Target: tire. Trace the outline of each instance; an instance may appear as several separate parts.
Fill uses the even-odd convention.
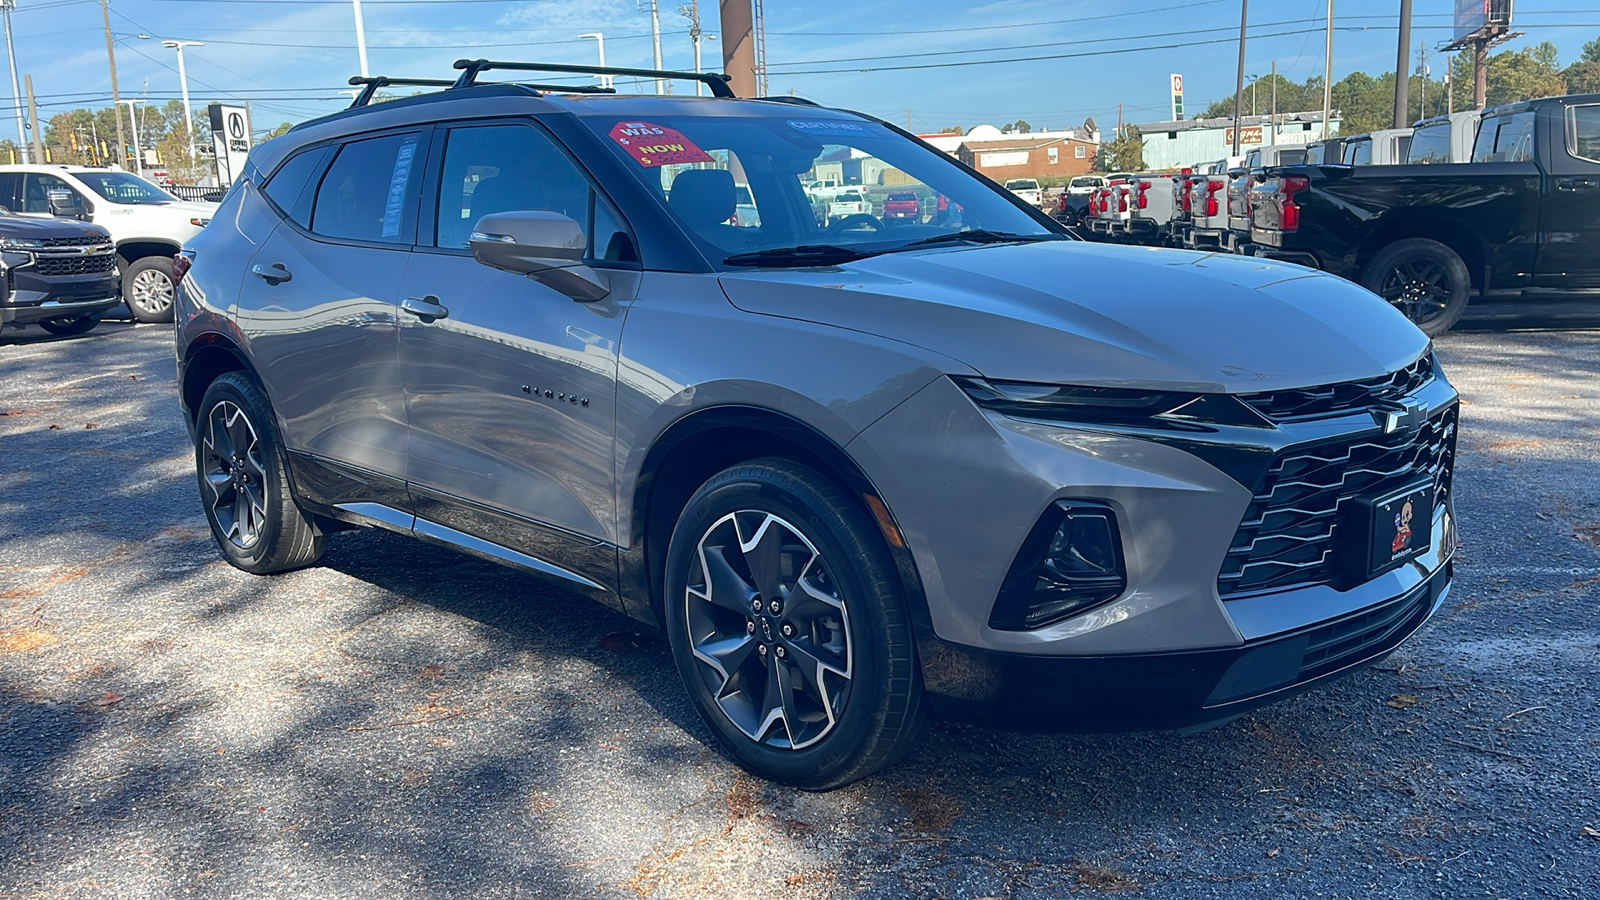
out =
[[[122,296],[133,318],[140,323],[161,323],[174,321],[173,303],[175,296],[175,282],[172,257],[148,256],[132,262],[122,271]]]
[[[79,335],[89,332],[99,323],[100,319],[98,315],[89,314],[76,317],[51,319],[38,322],[39,326],[51,334],[64,336]]]
[[[233,566],[254,574],[273,574],[312,565],[325,553],[327,538],[311,516],[299,508],[291,493],[284,454],[268,399],[249,376],[241,372],[226,372],[210,384],[201,402],[195,430],[195,454],[198,486],[205,514],[220,550]]]
[[[691,497],[673,531],[666,560],[664,613],[673,655],[693,704],[721,745],[744,767],[767,778],[809,790],[829,790],[864,778],[901,760],[919,741],[928,719],[914,639],[899,581],[879,532],[845,493],[813,470],[779,458],[740,463],[714,476]],[[764,604],[759,614],[747,606],[756,600]]]
[[[1361,284],[1389,302],[1431,338],[1444,334],[1461,318],[1469,302],[1472,288],[1469,269],[1459,255],[1449,247],[1439,242],[1422,238],[1411,238],[1398,241],[1385,248],[1366,266]]]

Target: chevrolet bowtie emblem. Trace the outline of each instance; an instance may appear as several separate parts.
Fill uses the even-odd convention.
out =
[[[1419,430],[1426,420],[1426,409],[1419,403],[1404,403],[1397,408],[1391,407],[1380,408],[1373,411],[1382,426],[1385,434],[1408,433]]]

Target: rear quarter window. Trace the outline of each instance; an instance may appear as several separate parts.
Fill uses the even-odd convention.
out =
[[[314,190],[315,176],[319,174],[331,148],[321,147],[299,152],[278,168],[263,188],[263,192],[281,212],[302,227],[309,227]]]
[[[1567,150],[1570,156],[1600,163],[1600,104],[1569,107],[1566,111],[1566,134]]]
[[[421,134],[405,133],[355,141],[342,146],[316,191],[310,228],[314,233],[332,238],[394,244],[409,243],[414,225],[414,209],[410,202],[411,186],[420,175],[423,161],[418,156]]]

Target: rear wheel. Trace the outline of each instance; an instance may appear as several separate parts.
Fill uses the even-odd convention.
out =
[[[78,335],[86,333],[94,328],[100,322],[100,316],[91,314],[74,317],[43,320],[38,323],[45,331],[55,335]]]
[[[926,717],[914,643],[898,581],[879,534],[845,494],[816,472],[786,460],[768,459],[738,465],[714,476],[691,498],[674,531],[668,551],[665,610],[669,638],[680,673],[697,710],[718,740],[742,765],[769,778],[811,790],[833,789],[867,776],[902,759],[920,737]]]
[[[123,297],[134,319],[143,323],[171,322],[173,318],[173,306],[176,282],[174,277],[172,257],[149,256],[134,261],[125,268],[122,275],[122,289]]]
[[[1389,302],[1429,336],[1438,336],[1448,331],[1463,315],[1471,296],[1471,279],[1466,264],[1454,250],[1440,242],[1421,238],[1412,238],[1395,242],[1379,253],[1364,271],[1363,285]]]
[[[326,550],[326,538],[311,516],[299,508],[291,494],[285,459],[267,398],[258,386],[243,372],[226,372],[208,387],[201,403],[195,434],[196,466],[201,499],[216,542],[231,565],[255,574],[271,574],[314,564]]]

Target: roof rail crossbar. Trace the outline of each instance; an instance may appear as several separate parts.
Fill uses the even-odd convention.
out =
[[[707,85],[714,97],[735,98],[729,84],[731,77],[721,73],[697,73],[660,70],[543,63],[459,59],[454,64],[454,68],[461,70],[461,74],[454,83],[455,88],[473,87],[479,74],[489,70],[507,70],[572,73],[598,75],[616,75],[649,78],[697,81]]]
[[[387,86],[416,86],[449,87],[456,82],[446,79],[400,78],[385,76],[352,76],[347,82],[353,86],[363,86],[363,90],[354,98],[349,108],[365,107],[369,105],[380,88]]]

